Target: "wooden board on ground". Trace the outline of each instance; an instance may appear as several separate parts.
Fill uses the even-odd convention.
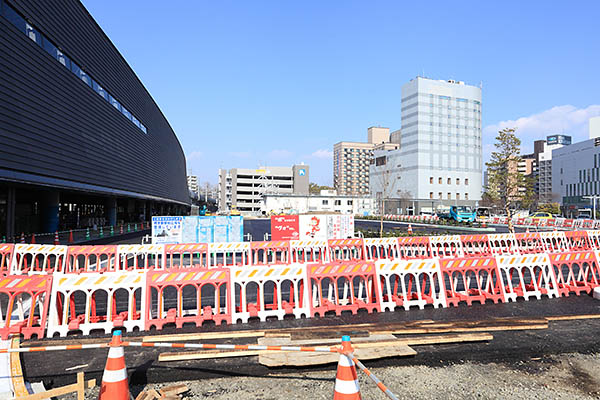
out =
[[[85,389],[92,388],[96,386],[96,380],[92,379],[87,381],[84,380],[84,372],[77,373],[77,383],[53,389],[48,390],[44,392],[29,395],[18,397],[18,399],[23,400],[41,400],[48,399],[70,393],[77,392],[77,400],[84,400],[85,393]]]
[[[265,331],[231,331],[229,332],[207,332],[183,334],[155,335],[142,337],[142,342],[162,342],[185,341],[232,338],[242,338],[261,337],[265,336]]]
[[[239,357],[258,356],[263,353],[269,351],[265,350],[255,350],[221,351],[216,351],[211,350],[207,351],[198,351],[176,352],[166,352],[159,354],[158,361],[162,362],[175,361],[194,360],[203,359],[226,358]]]
[[[549,321],[567,321],[571,320],[592,319],[598,319],[600,318],[600,314],[585,314],[581,315],[570,315],[556,316],[552,316],[547,317],[545,318]]]

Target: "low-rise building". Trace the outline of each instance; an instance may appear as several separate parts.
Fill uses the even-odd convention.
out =
[[[226,212],[236,209],[243,215],[260,215],[263,197],[270,194],[302,195],[307,196],[309,192],[309,165],[300,164],[289,167],[275,167],[267,166],[254,169],[233,168],[228,170],[224,169],[219,169],[218,194],[218,203],[219,211]]]
[[[343,214],[362,215],[372,215],[374,211],[375,200],[367,196],[350,196],[338,195],[335,190],[322,190],[320,194],[307,196],[303,195],[277,194],[269,194],[265,195],[262,211],[264,215],[282,214],[300,214],[316,212],[335,212]]]

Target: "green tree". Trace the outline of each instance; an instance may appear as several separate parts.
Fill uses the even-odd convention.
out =
[[[506,128],[498,132],[495,145],[496,149],[491,155],[490,161],[486,163],[488,170],[488,187],[486,189],[492,201],[497,201],[504,210],[508,218],[508,228],[510,232],[514,232],[514,227],[512,223],[512,213],[514,208],[518,203],[523,205],[531,200],[527,197],[532,195],[532,181],[518,171],[518,165],[521,160],[520,151],[521,140],[515,135],[516,128]]]
[[[546,203],[544,204],[540,204],[538,207],[538,211],[551,213],[552,214],[560,214],[560,204],[558,203]]]
[[[309,184],[309,194],[318,195],[319,195],[321,190],[333,190],[333,188],[329,186],[324,186],[326,185],[321,186],[315,183],[311,182]]]

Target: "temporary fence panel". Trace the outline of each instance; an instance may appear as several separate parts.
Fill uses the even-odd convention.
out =
[[[429,237],[423,236],[425,237],[398,237],[397,241],[398,241],[399,258],[404,259],[423,259],[432,257]]]
[[[194,267],[183,270],[151,271],[147,272],[147,278],[145,324],[146,330],[161,329],[168,324],[172,324],[179,328],[188,323],[201,327],[205,321],[214,321],[217,326],[224,322],[231,323],[232,307],[228,297],[230,285],[230,268],[198,268]]]
[[[569,251],[569,247],[566,238],[565,233],[557,231],[556,232],[540,232],[539,234],[543,242],[547,252],[565,252]]]
[[[568,248],[571,251],[575,251],[592,250],[592,245],[588,236],[587,231],[581,230],[583,231],[568,231],[564,232]]]
[[[542,239],[539,232],[521,232],[514,235],[519,249],[519,253],[523,254],[542,253],[546,251],[546,248]]]
[[[67,259],[64,272],[67,273],[92,272],[97,272],[114,271],[118,270],[117,255],[117,245],[104,245],[94,246],[88,245],[86,246],[68,246]]]
[[[431,305],[435,307],[446,307],[447,305],[440,266],[437,259],[418,259],[413,260],[382,260],[376,261],[378,279],[381,294],[380,303],[383,311],[393,311],[398,307],[402,307],[406,310],[415,306],[422,309],[427,305]]]
[[[284,264],[289,264],[291,259],[290,254],[290,244],[288,240],[274,240],[272,241],[261,241],[251,242],[252,260],[252,265]]]
[[[329,239],[328,241],[329,253],[331,261],[356,261],[365,259],[365,255],[363,239],[359,238],[354,238],[350,239]]]
[[[156,269],[164,269],[165,253],[165,244],[144,244],[142,245],[117,245],[117,258],[119,265],[119,270],[142,269],[146,270],[151,268]]]
[[[528,301],[531,296],[540,299],[544,294],[551,298],[559,296],[558,288],[556,278],[547,254],[528,254],[526,255],[519,255],[497,256],[496,258],[505,292],[505,297],[507,301],[515,301],[519,296]]]
[[[465,256],[488,256],[492,255],[492,251],[489,242],[488,235],[461,235],[460,237],[462,244],[462,246]]]
[[[9,273],[10,271],[12,258],[14,250],[14,244],[0,243],[0,274],[5,275]]]
[[[114,328],[123,328],[129,331],[144,330],[144,324],[143,317],[146,305],[145,301],[146,271],[115,271],[117,272],[66,274],[55,274],[52,286],[52,296],[48,324],[48,338],[57,335],[64,337],[73,332],[80,332],[84,335],[88,335],[94,330],[99,330],[107,334]]]
[[[586,231],[590,245],[593,250],[600,250],[600,230],[590,230]]]
[[[165,268],[170,269],[182,269],[193,268],[208,267],[208,245],[205,243],[189,243],[185,244],[169,244],[165,246]]]
[[[581,227],[584,229],[592,229],[594,226],[594,220],[590,219],[585,219],[587,220],[579,220],[583,222],[581,222]]]
[[[464,253],[463,249],[460,235],[444,235],[442,236],[431,236],[429,239],[430,245],[431,247],[432,257],[447,258],[463,257]]]
[[[43,338],[46,326],[52,282],[52,275],[36,275],[28,276],[22,275],[20,276],[4,276],[0,278],[0,336],[4,341],[12,334],[22,334],[26,340],[34,335],[39,339]]]
[[[504,233],[500,234],[489,234],[488,239],[490,246],[494,255],[499,255],[520,254],[519,247],[514,234],[510,233]]]
[[[381,311],[379,300],[378,287],[375,266],[373,262],[344,262],[328,264],[307,266],[308,272],[311,316],[323,316],[330,311],[340,316],[343,311],[349,311],[355,314],[361,309],[368,312]]]
[[[328,245],[326,240],[290,240],[291,262],[296,263],[322,263],[329,262]]]
[[[399,258],[398,242],[397,238],[365,238],[363,240],[365,248],[365,253],[366,259],[370,261],[380,259],[395,259]]]
[[[574,224],[575,220],[571,219],[565,219],[562,224],[562,227],[566,228],[570,228],[574,227]]]
[[[63,269],[67,253],[67,246],[55,245],[21,244],[15,244],[10,273],[13,275],[26,274],[40,274],[51,273],[55,271],[61,272]]]
[[[594,251],[572,251],[565,253],[551,253],[549,255],[557,281],[559,293],[564,296],[567,296],[573,292],[579,295],[583,292],[590,293],[595,287],[599,286],[600,276],[600,270],[598,264],[598,260]]]
[[[251,265],[251,254],[251,247],[250,242],[222,242],[218,243],[208,243],[209,267],[235,266]]]
[[[491,300],[496,303],[505,301],[505,294],[497,265],[494,257],[467,257],[469,258],[449,259],[441,259],[440,263],[448,306],[452,305],[457,306],[463,301],[470,305],[475,301],[485,305],[486,300]]]
[[[246,323],[251,318],[258,318],[262,321],[266,321],[270,317],[275,317],[282,321],[286,315],[292,315],[297,318],[310,317],[310,312],[306,279],[306,266],[302,264],[287,264],[285,265],[265,265],[231,269],[231,282],[232,287],[231,296],[231,303],[235,305],[232,318],[234,322]]]

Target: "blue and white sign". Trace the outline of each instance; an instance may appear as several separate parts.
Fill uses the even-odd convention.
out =
[[[306,170],[304,169],[299,169],[298,173],[300,177],[301,176],[305,176],[306,174]]]
[[[183,217],[179,216],[168,216],[164,217],[152,217],[152,244],[164,244],[181,243],[182,235],[182,227]]]

